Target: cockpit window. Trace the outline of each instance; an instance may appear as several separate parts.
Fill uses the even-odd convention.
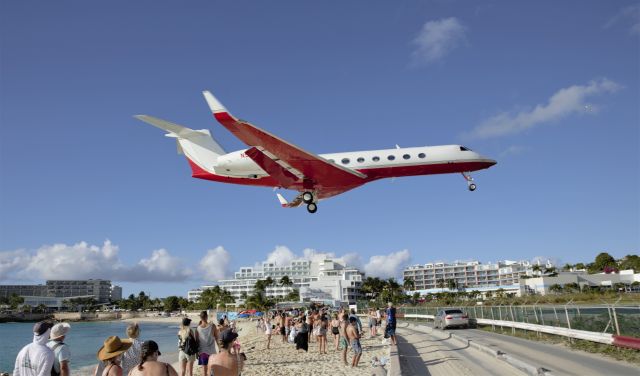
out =
[[[471,150],[463,146],[460,146],[460,151],[471,151]]]

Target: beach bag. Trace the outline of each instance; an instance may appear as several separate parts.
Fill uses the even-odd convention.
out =
[[[198,353],[199,344],[198,343],[197,339],[194,337],[192,332],[190,330],[189,335],[185,340],[184,345],[184,351],[188,356],[195,355]]]

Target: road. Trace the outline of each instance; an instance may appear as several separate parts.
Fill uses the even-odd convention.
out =
[[[452,346],[462,347],[459,342],[451,339],[441,341],[440,337],[445,339],[449,331],[461,337],[498,350],[532,365],[538,368],[542,367],[554,375],[640,375],[640,368],[634,365],[598,355],[570,349],[560,344],[550,344],[542,342],[531,341],[520,338],[474,329],[465,330],[435,331],[425,325],[417,327],[410,326],[399,331],[400,335],[412,343],[406,344],[408,355],[415,357],[419,353],[424,360],[423,364],[429,372],[421,374],[437,374],[432,372],[433,368],[441,363],[431,365],[429,362],[433,362],[434,356],[433,352],[422,355],[420,351],[422,344],[432,345],[436,343],[446,344],[449,348],[442,351],[438,348],[439,352],[464,356],[470,355],[475,356],[456,363],[469,367],[470,363],[481,368],[480,374],[502,374],[502,369],[491,369],[492,365],[483,358],[477,358],[482,354],[506,366],[504,362],[472,348],[465,351],[459,350],[451,351]],[[413,373],[408,369],[406,374],[411,375],[421,373]],[[403,352],[403,343],[399,348],[401,355]],[[447,361],[447,357],[440,356],[440,360]],[[436,373],[453,375],[458,373]],[[417,365],[407,365],[407,367],[414,367]]]
[[[446,375],[495,375],[499,376],[506,375],[524,375],[522,373],[501,360],[472,348],[468,345],[445,335],[435,336],[408,327],[403,329],[400,324],[397,329],[398,347],[401,371],[403,376],[431,375],[435,376]]]

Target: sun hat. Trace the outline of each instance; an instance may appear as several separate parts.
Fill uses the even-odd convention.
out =
[[[48,337],[52,340],[55,340],[64,336],[69,332],[70,328],[70,324],[66,323],[62,322],[64,323],[59,323],[54,325],[51,330],[50,337]]]
[[[54,325],[51,322],[47,321],[40,321],[35,324],[33,328],[33,333],[38,335],[42,335]]]
[[[152,354],[152,353],[157,351],[159,356],[161,353],[159,350],[158,344],[154,341],[153,340],[149,340],[142,343],[142,353],[145,354]]]
[[[132,345],[132,340],[123,340],[116,336],[110,336],[104,341],[104,345],[100,349],[97,354],[97,358],[102,361],[110,359],[123,353]]]

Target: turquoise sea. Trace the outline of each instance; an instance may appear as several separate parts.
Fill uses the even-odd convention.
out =
[[[126,329],[128,322],[83,322],[71,323],[71,329],[65,341],[70,347],[72,355],[71,363],[72,371],[79,368],[97,364],[96,354],[107,337],[114,335],[126,338]],[[32,341],[32,333],[33,323],[0,323],[0,372],[12,372],[17,354],[23,346]],[[155,340],[159,345],[160,351],[166,354],[177,352],[177,333],[179,326],[178,318],[175,325],[159,323],[139,323],[140,329],[140,340]]]

